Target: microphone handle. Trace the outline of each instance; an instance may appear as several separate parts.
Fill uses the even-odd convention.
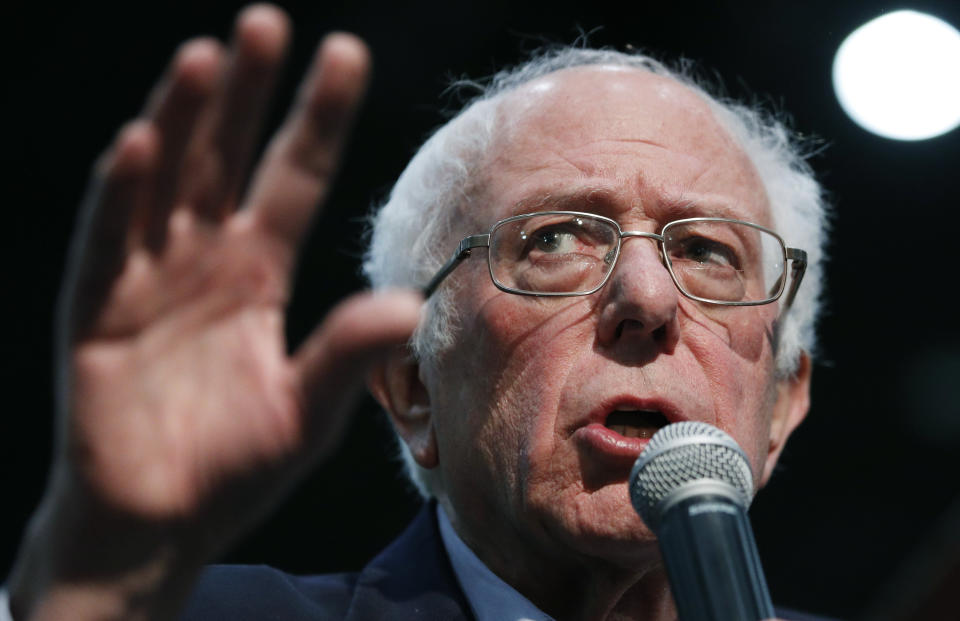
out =
[[[681,621],[751,621],[773,618],[774,613],[749,520],[743,507],[724,494],[699,493],[683,498],[668,508],[661,518],[658,532],[659,544]]]

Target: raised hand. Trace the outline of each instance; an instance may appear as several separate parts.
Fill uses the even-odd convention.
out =
[[[368,361],[408,338],[418,319],[419,299],[414,293],[361,294],[338,306],[292,358],[284,340],[284,315],[297,248],[328,187],[353,113],[363,91],[368,65],[367,48],[352,35],[332,34],[323,41],[288,116],[245,186],[260,121],[289,38],[287,18],[276,8],[255,5],[240,14],[229,50],[206,38],[183,44],[140,117],[126,125],[96,166],[76,239],[61,302],[59,346],[60,423],[50,487],[33,521],[10,582],[14,614],[19,618],[86,618],[146,618],[173,614],[197,569],[265,511],[307,466],[333,449]]]

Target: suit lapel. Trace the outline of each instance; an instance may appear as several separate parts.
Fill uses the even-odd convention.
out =
[[[367,565],[360,574],[350,607],[345,621],[402,620],[471,620],[473,616],[465,597],[456,579],[440,537],[434,501],[426,504],[404,533]]]

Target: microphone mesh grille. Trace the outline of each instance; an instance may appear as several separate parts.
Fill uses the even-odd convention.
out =
[[[630,494],[632,503],[645,522],[652,527],[657,521],[656,508],[660,501],[685,484],[697,480],[708,479],[727,483],[741,496],[744,508],[748,506],[753,495],[753,479],[749,462],[742,450],[730,436],[717,428],[702,422],[687,421],[669,425],[658,431],[638,458],[633,468],[630,479]]]

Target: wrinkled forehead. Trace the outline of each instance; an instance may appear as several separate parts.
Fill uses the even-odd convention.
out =
[[[608,195],[628,206],[642,203],[653,210],[661,203],[674,209],[688,204],[692,211],[663,219],[699,215],[733,216],[764,224],[770,224],[769,204],[763,184],[747,154],[719,121],[712,106],[702,96],[677,81],[636,67],[592,66],[565,69],[540,77],[500,97],[491,146],[479,171],[485,193],[482,211],[469,218],[482,226],[536,203],[538,193],[551,196],[589,192]]]

